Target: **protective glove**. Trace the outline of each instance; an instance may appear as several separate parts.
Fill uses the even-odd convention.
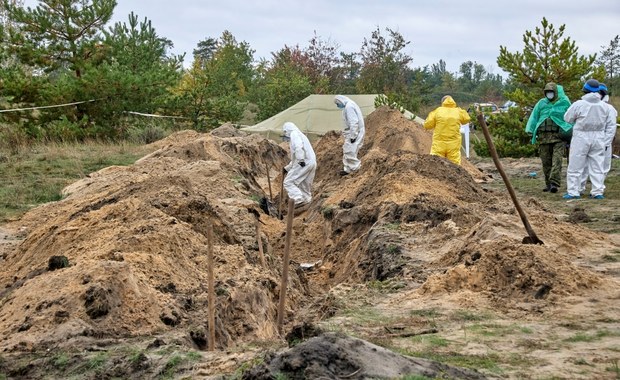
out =
[[[350,139],[351,144],[352,143],[355,143],[356,139]]]
[[[305,167],[306,165],[305,161],[300,161],[299,164],[301,167]]]

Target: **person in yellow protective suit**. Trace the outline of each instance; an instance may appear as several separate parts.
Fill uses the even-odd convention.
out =
[[[460,126],[470,122],[470,117],[466,111],[458,107],[451,96],[447,95],[442,98],[442,105],[434,110],[430,112],[424,123],[424,128],[430,130],[434,130],[433,134],[431,150],[430,154],[445,157],[459,166],[461,162],[461,138]]]

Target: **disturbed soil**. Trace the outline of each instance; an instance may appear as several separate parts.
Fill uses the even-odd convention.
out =
[[[0,246],[0,373],[8,377],[151,378],[277,378],[398,378],[407,375],[448,378],[615,378],[618,374],[620,323],[620,241],[618,235],[592,231],[577,218],[561,217],[535,198],[521,199],[528,216],[544,245],[521,244],[526,234],[518,214],[492,168],[464,160],[462,167],[430,154],[431,135],[416,123],[385,107],[367,116],[367,138],[361,152],[362,170],[341,178],[341,135],[333,131],[314,143],[318,164],[310,208],[294,218],[284,331],[289,333],[310,325],[315,333],[297,335],[290,349],[276,327],[287,219],[278,218],[282,167],[288,162],[287,146],[256,135],[244,135],[227,124],[206,135],[184,130],[151,145],[152,152],[129,167],[108,167],[65,188],[63,200],[39,206],[14,223],[2,227]],[[208,351],[207,296],[207,234],[212,227],[216,286],[215,351]],[[260,257],[259,243],[266,259]]]

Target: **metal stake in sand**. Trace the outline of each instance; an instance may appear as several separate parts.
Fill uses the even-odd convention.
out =
[[[286,294],[288,281],[289,261],[291,239],[294,214],[294,201],[289,198],[288,204],[287,225],[286,229],[285,248],[283,262],[282,278],[280,288],[280,294],[278,310],[277,323],[278,333],[282,335],[282,330],[284,313]]]
[[[258,246],[259,252],[259,256],[261,263],[262,267],[265,268],[266,266],[265,256],[264,256],[262,240],[261,235],[261,230],[260,223],[261,225],[260,219],[257,218],[256,223],[256,231]]]
[[[207,227],[207,235],[208,249],[207,254],[208,276],[208,320],[209,330],[208,351],[214,351],[215,347],[215,300],[214,277],[213,242],[213,230],[211,222],[208,222]]]
[[[502,178],[513,202],[517,210],[527,232],[528,236],[524,237],[522,243],[527,244],[544,244],[542,240],[539,239],[531,226],[525,213],[519,203],[513,188],[499,160],[499,157],[492,140],[482,113],[478,113],[477,118],[479,124],[480,124],[491,155],[493,159],[494,163]]]

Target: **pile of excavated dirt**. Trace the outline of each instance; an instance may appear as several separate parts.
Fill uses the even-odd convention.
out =
[[[480,241],[470,240],[459,249],[449,252],[440,260],[441,265],[450,268],[444,273],[431,276],[422,286],[420,290],[422,294],[436,294],[442,292],[452,292],[460,290],[467,290],[485,293],[499,302],[506,303],[506,300],[527,298],[532,299],[546,299],[552,291],[555,296],[571,295],[585,289],[592,289],[601,284],[600,277],[590,272],[582,270],[570,262],[570,258],[546,247],[539,245],[516,245],[513,240],[507,237],[502,237],[497,240]]]
[[[102,337],[123,337],[147,335],[183,328],[199,347],[206,345],[207,267],[207,225],[211,223],[214,233],[215,270],[217,301],[216,329],[218,346],[225,347],[241,339],[263,339],[274,337],[281,261],[277,258],[264,234],[262,238],[268,257],[269,266],[265,269],[259,264],[255,214],[265,216],[255,200],[266,195],[256,179],[265,176],[269,162],[273,177],[286,161],[286,152],[275,143],[257,136],[219,137],[191,132],[180,132],[156,143],[158,150],[128,167],[109,167],[65,188],[66,199],[35,208],[19,221],[19,226],[28,230],[26,239],[15,249],[6,255],[0,278],[2,302],[0,310],[0,347],[7,349],[30,349],[65,343],[83,336]],[[296,308],[307,288],[293,271],[288,305],[291,313]],[[54,270],[47,269],[51,256],[66,256],[70,266]]]
[[[219,349],[252,340],[277,339],[276,318],[285,222],[261,209],[259,200],[268,196],[270,182],[274,200],[279,198],[282,168],[288,161],[288,153],[281,146],[258,135],[244,135],[228,124],[207,135],[185,130],[152,144],[153,152],[129,167],[109,167],[67,187],[64,200],[35,208],[8,228],[26,235],[22,243],[2,255],[4,259],[0,279],[0,350],[35,350],[73,344],[89,337],[127,338],[175,332],[200,349],[207,346],[207,225],[213,225],[217,303],[216,338]],[[602,235],[556,220],[535,202],[523,202],[544,246],[522,245],[525,230],[508,197],[481,187],[487,176],[466,160],[461,167],[429,154],[432,134],[396,111],[383,107],[367,116],[367,137],[361,152],[362,167],[358,172],[340,178],[342,150],[341,134],[331,132],[315,143],[318,166],[311,207],[294,220],[286,323],[332,316],[335,306],[316,307],[312,297],[324,298],[324,291],[338,284],[397,279],[403,283],[402,298],[452,296],[467,293],[502,308],[510,307],[510,302],[561,302],[563,297],[607,285],[599,275],[571,263],[571,255],[605,239]],[[326,363],[316,365],[316,373],[327,377],[352,375],[358,368],[354,350],[343,368],[327,373]],[[261,265],[256,234],[257,215],[262,223],[261,243],[267,257],[265,268]],[[282,356],[268,371],[291,365]],[[338,344],[318,341],[315,350],[323,353],[323,343]],[[352,349],[359,343],[341,342]]]
[[[340,335],[333,333],[328,333],[310,339],[290,349],[267,358],[264,363],[245,373],[242,379],[247,380],[264,380],[273,379],[280,375],[292,379],[394,379],[409,376],[423,376],[427,378],[443,378],[479,380],[486,379],[484,375],[472,370],[462,369],[424,359],[404,356],[400,355],[381,347],[360,339]]]
[[[400,152],[404,152],[425,155],[430,154],[432,139],[432,132],[425,130],[421,124],[406,118],[399,112],[384,106],[371,113],[365,120],[366,132],[364,142],[359,155],[367,160],[380,160]],[[316,143],[315,150],[320,164],[317,168],[317,180],[326,180],[337,181],[338,174],[342,167],[342,151],[341,147],[342,141],[339,132],[329,132]],[[464,157],[461,166],[478,182],[484,181],[485,175]]]
[[[420,125],[404,118],[397,112],[384,107],[377,110],[367,117],[367,141],[361,151],[362,166],[359,172],[340,178],[338,174],[341,164],[341,139],[338,133],[328,134],[317,143],[316,149],[319,162],[315,187],[318,196],[305,216],[305,223],[297,224],[295,250],[309,262],[321,262],[323,266],[310,274],[313,283],[324,284],[326,288],[342,282],[401,279],[419,294],[433,296],[439,293],[476,292],[480,297],[496,301],[498,307],[508,307],[507,298],[516,302],[538,299],[554,300],[564,295],[595,288],[602,284],[601,276],[571,264],[570,254],[605,238],[601,235],[568,223],[559,222],[536,202],[526,202],[531,221],[546,244],[542,247],[521,244],[526,233],[510,199],[503,194],[492,193],[480,186],[488,177],[465,159],[461,167],[439,157],[427,155],[433,136]],[[325,241],[322,245],[316,245],[316,236]]]

